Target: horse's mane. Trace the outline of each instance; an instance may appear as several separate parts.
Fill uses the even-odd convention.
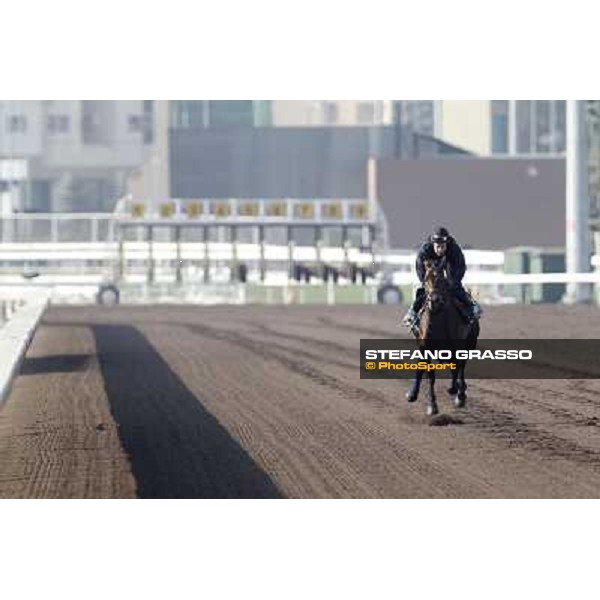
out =
[[[453,339],[462,339],[462,335],[458,332],[463,329],[463,322],[461,314],[452,297],[444,271],[446,264],[446,258],[444,257],[437,263],[431,259],[424,262],[425,270],[424,287],[426,295],[426,300],[423,305],[422,312],[421,326],[418,338],[423,341],[431,337],[436,338],[440,337],[439,332],[431,331],[431,321],[433,313],[431,311],[431,297],[436,295],[441,302],[446,319],[444,322],[444,334],[447,335],[446,331],[452,331],[457,332],[449,336]],[[452,320],[448,323],[447,318]]]

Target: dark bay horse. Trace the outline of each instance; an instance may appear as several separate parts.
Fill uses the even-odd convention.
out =
[[[426,273],[423,284],[425,292],[425,301],[421,310],[419,328],[415,336],[420,350],[450,350],[454,352],[458,348],[468,350],[476,348],[479,331],[478,320],[470,323],[465,316],[459,302],[454,298],[445,276],[445,266],[444,261],[437,265],[432,261],[425,262]],[[451,386],[447,390],[450,395],[454,396],[454,405],[458,408],[465,407],[467,385],[465,379],[466,360],[453,360],[457,366],[452,372]],[[429,370],[427,374],[429,381],[429,396],[427,406],[427,414],[431,416],[439,413],[435,393],[435,370]],[[424,371],[418,370],[407,396],[409,403],[417,400]]]

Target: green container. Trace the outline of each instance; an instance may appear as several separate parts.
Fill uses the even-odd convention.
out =
[[[565,252],[563,248],[516,247],[506,250],[504,267],[505,273],[524,274],[556,273],[565,271]],[[504,287],[504,295],[515,297],[518,303],[555,303],[560,302],[566,291],[566,284],[549,283],[547,284],[526,284],[508,285]]]

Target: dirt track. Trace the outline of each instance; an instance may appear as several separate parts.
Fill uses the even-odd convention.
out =
[[[380,497],[600,497],[600,380],[552,380],[472,381],[468,408],[459,415],[463,423],[433,428],[424,414],[424,404],[408,405],[404,399],[407,382],[359,380],[358,347],[360,337],[395,337],[405,333],[395,327],[400,311],[389,307],[156,307],[103,309],[95,307],[52,307],[40,327],[7,403],[0,410],[0,497],[245,497],[361,498]],[[596,308],[538,307],[488,308],[485,314],[482,337],[553,337],[600,337],[600,312]],[[442,410],[457,415],[447,399],[440,394]]]

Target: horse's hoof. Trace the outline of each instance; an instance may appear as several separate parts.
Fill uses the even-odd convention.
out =
[[[426,412],[428,416],[433,416],[439,413],[438,407],[436,403],[429,403],[427,406]]]
[[[458,393],[458,389],[456,386],[452,386],[448,388],[447,389],[448,394],[453,396],[457,394]]]
[[[464,408],[466,404],[466,397],[462,397],[456,396],[454,399],[454,404],[456,408]]]
[[[412,403],[416,401],[418,396],[418,394],[410,391],[406,393],[406,398],[409,403]]]

